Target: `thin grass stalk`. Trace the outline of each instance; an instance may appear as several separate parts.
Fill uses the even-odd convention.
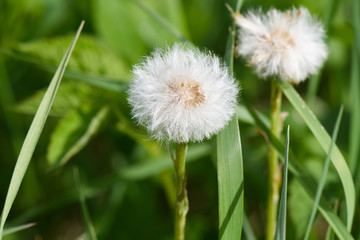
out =
[[[287,130],[286,144],[285,157],[285,161],[283,169],[283,183],[281,193],[280,206],[277,224],[277,227],[275,235],[274,240],[285,240],[286,238],[286,231],[287,201],[288,177],[288,167],[289,153],[290,133],[290,125],[288,125]]]
[[[90,216],[86,202],[84,192],[84,190],[81,184],[79,173],[79,171],[77,167],[76,166],[73,170],[75,181],[76,185],[78,189],[78,198],[80,202],[83,219],[84,220],[88,238],[90,239],[88,240],[97,240],[96,232],[91,219]]]
[[[186,217],[189,207],[186,186],[186,182],[187,178],[185,168],[185,160],[187,148],[187,143],[176,143],[176,154],[175,159],[173,159],[174,163],[175,177],[175,183],[177,192],[175,208],[175,240],[185,240],[185,233]]]
[[[270,144],[269,145],[268,170],[269,171],[268,182],[267,208],[267,228],[266,239],[271,240],[274,238],[276,226],[276,220],[277,208],[279,197],[279,189],[281,182],[281,176],[278,167],[278,154],[275,148]],[[281,128],[281,124],[280,115],[281,107],[282,93],[276,83],[276,79],[272,79],[271,84],[271,106],[270,129],[271,133],[277,138],[280,136]]]

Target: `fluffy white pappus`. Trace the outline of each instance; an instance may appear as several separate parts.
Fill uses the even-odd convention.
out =
[[[186,45],[175,45],[164,50],[158,49],[153,52],[151,56],[146,58],[143,62],[133,68],[133,80],[128,91],[129,96],[128,100],[132,107],[133,118],[137,119],[138,123],[146,127],[153,137],[159,140],[179,142],[200,141],[218,132],[230,119],[234,113],[237,102],[238,86],[235,81],[229,74],[227,68],[222,65],[216,56],[204,54],[197,49],[195,50],[186,49]]]
[[[261,10],[254,12],[249,12],[244,16],[240,14],[235,16],[235,23],[240,27],[239,32],[239,37],[240,41],[237,47],[237,52],[249,60],[249,64],[254,66],[258,75],[262,77],[279,76],[282,80],[297,83],[305,80],[309,75],[317,72],[323,64],[327,57],[327,47],[324,41],[325,35],[324,30],[321,23],[312,17],[306,8],[300,6],[300,10],[295,8],[286,12],[281,12],[274,9],[269,10],[266,14],[262,14]]]

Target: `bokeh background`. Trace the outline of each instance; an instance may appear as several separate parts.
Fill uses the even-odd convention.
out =
[[[35,221],[37,226],[4,238],[6,239],[80,239],[85,230],[73,168],[79,169],[82,190],[85,195],[90,215],[100,239],[173,239],[173,206],[175,193],[171,160],[164,146],[147,138],[146,132],[132,121],[126,99],[126,86],[131,80],[131,67],[156,48],[187,40],[205,51],[210,51],[223,57],[232,19],[225,2],[234,7],[235,1],[206,0],[64,0],[0,0],[0,207],[3,204],[14,166],[24,138],[40,101],[77,28],[83,19],[87,22],[76,46],[43,132],[8,220],[7,227]],[[360,101],[353,93],[355,87],[359,93],[359,76],[351,78],[354,68],[354,5],[352,0],[275,0],[271,1],[245,0],[241,12],[261,8],[265,11],[271,7],[283,10],[303,5],[321,21],[328,22],[327,37],[329,57],[318,77],[319,87],[310,87],[312,79],[296,87],[330,134],[340,106],[344,103],[345,111],[337,143],[345,157],[351,161],[351,169],[356,177],[360,133],[355,120]],[[189,162],[187,166],[190,209],[187,224],[187,239],[218,239],[218,229],[216,158],[215,137],[200,144],[192,144],[189,148]],[[240,117],[239,121],[244,154],[245,204],[246,216],[257,239],[264,239],[267,168],[267,143],[256,127]],[[315,180],[319,178],[326,155],[300,117],[284,99],[283,110],[290,113],[284,124],[291,124],[291,146],[297,158]],[[239,104],[248,103],[266,116],[269,112],[270,82],[258,78],[242,59],[235,58],[235,74],[242,88]],[[303,236],[312,203],[290,174],[288,217],[288,239],[299,239]],[[324,194],[341,215],[343,210],[343,191],[336,172],[331,168]],[[318,216],[313,229],[311,239],[324,239],[328,228],[325,220]],[[359,211],[357,210],[353,232],[355,236],[359,233]]]

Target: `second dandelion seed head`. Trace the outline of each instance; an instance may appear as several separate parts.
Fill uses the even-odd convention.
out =
[[[237,48],[238,53],[248,59],[249,65],[253,65],[260,76],[266,78],[272,76],[278,76],[283,80],[298,83],[305,80],[311,74],[315,74],[323,64],[327,57],[327,47],[324,41],[325,35],[322,25],[315,19],[310,14],[306,8],[301,7],[300,9],[292,8],[294,9],[284,12],[273,9],[269,10],[266,14],[262,14],[261,10],[254,12],[249,11],[245,16],[239,14],[235,16],[235,22],[240,27],[239,32],[239,44]]]

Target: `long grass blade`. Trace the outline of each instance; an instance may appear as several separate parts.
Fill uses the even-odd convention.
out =
[[[244,208],[243,204],[244,198],[243,167],[242,150],[241,145],[240,132],[238,124],[238,119],[236,113],[226,127],[217,134],[217,165],[218,183],[219,205],[219,239],[241,239],[243,219],[243,212]],[[229,34],[225,56],[225,61],[227,62],[231,75],[233,72],[234,42],[234,35],[232,32]],[[242,1],[237,1],[236,8],[237,13],[239,11]]]
[[[19,189],[27,168],[45,123],[53,101],[60,83],[67,64],[71,55],[73,49],[83,27],[85,21],[83,21],[80,26],[76,34],[65,55],[60,64],[38,109],[35,115],[32,123],[25,139],[18,158],[16,164],[10,183],[4,206],[1,217],[0,230],[0,239],[2,239],[3,230],[6,220]]]
[[[350,90],[350,113],[351,111],[350,127],[349,152],[349,165],[354,178],[356,187],[357,197],[359,196],[360,188],[360,175],[358,170],[360,166],[360,161],[359,157],[360,151],[359,144],[360,146],[360,105],[359,107],[360,99],[360,85],[359,81],[360,77],[360,44],[360,0],[353,0],[353,29],[354,33],[352,59],[351,73]]]
[[[333,211],[328,202],[323,198],[322,198],[319,205],[319,210],[320,212],[332,228],[338,237],[343,240],[349,240],[354,239],[346,228],[344,224],[340,219]],[[315,184],[314,180],[310,178],[306,172],[298,162],[292,152],[289,148],[289,169],[293,175],[299,182],[303,188],[312,199],[316,199],[315,198],[316,189],[314,188]],[[255,123],[255,126],[259,128],[266,133],[270,142],[275,147],[279,154],[280,159],[284,162],[285,160],[282,153],[285,152],[285,146],[276,138],[271,133],[266,121],[265,122],[264,117],[260,117],[257,111],[253,110],[250,106],[246,106]]]
[[[76,185],[78,189],[78,193],[79,199],[81,206],[82,213],[86,228],[87,232],[87,234],[90,240],[97,240],[96,232],[90,217],[86,203],[85,198],[81,184],[79,174],[78,168],[76,166],[74,169],[74,176]]]
[[[285,162],[283,170],[283,184],[281,193],[280,206],[279,213],[276,230],[275,236],[274,240],[285,240],[286,238],[286,220],[287,210],[286,212],[287,204],[287,194],[288,174],[288,165],[289,151],[290,131],[290,126],[288,126],[287,131],[286,145],[285,158]]]
[[[318,207],[320,200],[325,184],[328,171],[330,164],[330,157],[336,141],[342,116],[343,112],[343,106],[341,106],[335,126],[333,131],[332,140],[328,154],[324,164],[322,175],[319,183],[318,186],[315,198],[314,203],[310,217],[305,233],[305,235],[304,239],[306,240],[309,238],[311,229],[313,224]]]
[[[27,223],[29,224],[25,224],[18,226],[5,229],[4,228],[3,235],[4,236],[9,235],[15,233],[32,227],[36,225],[36,223]]]
[[[319,121],[306,104],[290,83],[282,81],[278,83],[281,89],[287,98],[296,110],[301,116],[320,144],[326,153],[330,147],[331,143],[331,139],[329,135]],[[346,224],[348,232],[351,230],[355,209],[355,191],[354,184],[351,173],[343,156],[337,146],[335,145],[332,153],[331,154],[331,159],[338,173],[342,183],[345,195],[346,204],[347,212],[347,219]]]

